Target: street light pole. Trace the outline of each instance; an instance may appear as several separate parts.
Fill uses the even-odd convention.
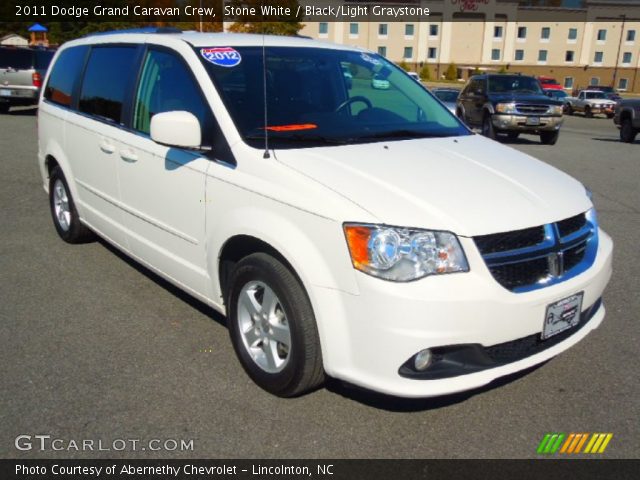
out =
[[[613,71],[612,87],[615,88],[616,79],[618,71],[618,67],[620,59],[621,48],[624,31],[625,24],[626,20],[626,14],[621,14],[622,22],[619,42],[617,56],[615,60],[614,73]]]

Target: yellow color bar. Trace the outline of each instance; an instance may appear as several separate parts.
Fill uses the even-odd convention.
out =
[[[600,448],[601,443],[602,443],[606,436],[607,435],[602,433],[598,435],[598,438],[592,448],[590,453],[597,453],[599,448]]]
[[[591,453],[592,446],[593,446],[599,436],[599,434],[594,434],[596,433],[592,434],[591,438],[588,443],[585,449],[584,453]]]
[[[610,433],[608,434],[607,434],[602,444],[601,445],[599,450],[598,453],[604,453],[605,450],[607,446],[611,439],[612,439],[613,435],[614,434]]]

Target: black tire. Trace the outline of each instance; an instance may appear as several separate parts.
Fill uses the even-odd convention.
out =
[[[586,106],[584,112],[585,117],[590,118],[594,117],[590,107],[588,106]]]
[[[510,131],[508,132],[507,133],[507,138],[510,140],[515,140],[519,137],[520,133],[521,132],[516,132]]]
[[[488,112],[484,114],[482,125],[482,134],[488,138],[495,140],[497,136],[497,134],[491,119],[491,115]]]
[[[83,224],[82,224],[73,199],[66,179],[60,167],[56,165],[51,173],[49,181],[49,201],[51,214],[55,228],[59,236],[66,242],[72,244],[86,243],[95,240],[95,234]],[[53,191],[61,186],[64,190],[67,199],[68,219],[68,224],[65,226],[56,212],[56,193]]]
[[[6,114],[9,112],[10,108],[10,104],[8,103],[3,102],[1,103],[0,104],[0,114]]]
[[[574,111],[571,105],[569,104],[566,105],[565,113],[568,115],[573,115],[574,113]]]
[[[614,116],[614,114],[610,113],[608,114],[606,114],[606,116],[608,119],[612,119]]]
[[[285,265],[275,258],[265,253],[256,253],[243,258],[232,270],[227,299],[228,327],[233,347],[244,369],[256,384],[268,392],[281,397],[294,397],[318,388],[324,382],[324,373],[319,336],[311,304],[305,291],[299,280]],[[252,284],[259,284],[270,288],[275,295],[274,311],[280,307],[279,311],[286,321],[290,334],[290,347],[285,355],[285,359],[280,371],[270,372],[261,367],[253,357],[249,347],[244,345],[246,340],[241,330],[241,315],[246,318],[239,303],[241,292]],[[269,330],[274,323],[267,324],[266,316],[264,322],[251,320],[254,326],[248,329],[257,331],[259,324],[268,326],[264,331]],[[271,341],[263,342],[259,339],[255,351],[268,349]],[[279,355],[282,344],[276,342]]]
[[[555,145],[559,137],[559,131],[552,131],[554,132],[548,131],[550,132],[541,132],[540,136],[541,142],[542,144],[549,145]]]
[[[630,118],[625,118],[622,119],[620,131],[620,141],[627,143],[633,143],[635,139],[638,132],[637,130],[633,128],[632,122]]]

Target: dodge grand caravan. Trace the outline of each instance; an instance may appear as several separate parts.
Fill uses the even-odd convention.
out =
[[[424,88],[387,60],[372,52],[300,38],[223,34],[149,32],[99,34],[67,43],[57,52],[40,100],[38,160],[56,231],[65,242],[80,243],[99,235],[163,277],[227,316],[232,345],[247,374],[261,387],[279,396],[294,396],[319,387],[326,375],[378,391],[405,397],[435,396],[480,387],[499,377],[545,362],[580,341],[603,321],[605,311],[601,298],[611,274],[612,240],[599,226],[588,190],[576,180],[546,164],[472,132]],[[375,88],[371,81],[384,78],[389,88]],[[343,72],[353,72],[349,82]]]

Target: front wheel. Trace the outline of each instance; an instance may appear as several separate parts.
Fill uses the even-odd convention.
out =
[[[488,113],[486,113],[483,118],[482,129],[482,134],[488,138],[495,140],[496,138],[496,132],[492,122],[491,115]]]
[[[586,106],[584,111],[585,117],[590,118],[594,117],[593,116],[593,114],[591,108],[588,106]]]
[[[620,132],[620,141],[627,143],[633,143],[638,132],[638,131],[633,128],[632,122],[630,118],[624,118],[621,125]]]
[[[298,279],[284,264],[272,256],[262,253],[256,253],[246,257],[237,264],[232,273],[227,304],[229,333],[236,353],[244,369],[256,384],[268,392],[283,397],[297,396],[320,386],[324,379],[324,373],[318,332],[312,308],[306,292]]]
[[[81,223],[72,195],[65,177],[60,167],[56,166],[51,172],[49,182],[49,193],[50,209],[54,225],[58,234],[65,242],[73,244],[90,242],[95,239],[94,233]]]
[[[542,143],[546,145],[555,145],[559,137],[559,131],[554,131],[552,132],[543,132],[540,134],[541,142]]]

